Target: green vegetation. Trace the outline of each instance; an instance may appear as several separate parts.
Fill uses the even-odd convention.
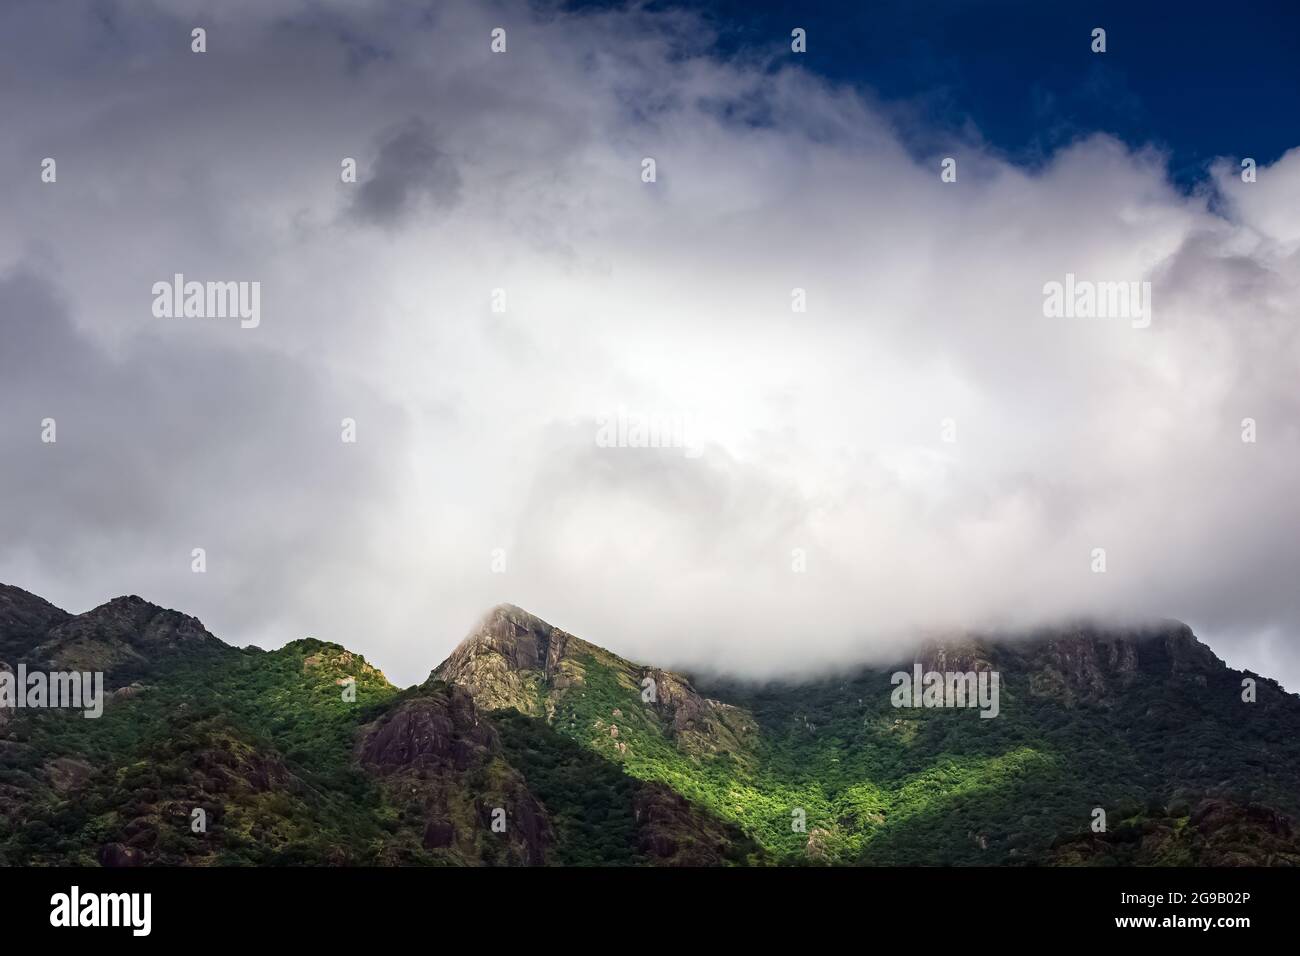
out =
[[[502,736],[508,762],[522,772],[530,790],[545,805],[556,833],[559,849],[552,862],[564,865],[636,865],[647,861],[637,847],[637,823],[634,804],[640,784],[612,764],[554,731],[546,723],[509,710],[500,710],[491,715]]]
[[[759,729],[741,750],[712,753],[672,733],[661,710],[642,703],[633,667],[604,652],[579,656],[581,681],[554,695],[554,729],[640,779],[662,782],[722,819],[734,822],[776,861],[926,865],[1026,863],[1044,861],[1060,836],[1087,831],[1093,807],[1116,808],[1181,796],[1192,799],[1222,791],[1222,780],[1234,781],[1230,795],[1239,800],[1260,800],[1296,813],[1300,793],[1295,786],[1297,745],[1282,729],[1295,720],[1295,707],[1285,704],[1242,711],[1230,682],[1214,694],[1198,684],[1163,680],[1137,694],[1065,708],[1055,697],[1030,694],[1027,677],[1005,674],[998,719],[980,719],[977,710],[897,709],[891,707],[888,674],[879,672],[797,686],[720,684],[702,691],[730,702]],[[1286,774],[1259,775],[1266,753],[1276,770],[1280,753],[1288,760]],[[804,829],[793,826],[797,809],[804,813]]]
[[[398,693],[379,673],[337,645],[304,639],[272,653],[250,650],[183,658],[154,672],[149,684],[123,700],[112,700],[99,720],[61,712],[27,713],[9,729],[13,745],[0,750],[0,785],[9,785],[23,806],[21,812],[0,818],[0,851],[8,863],[93,863],[97,848],[115,842],[166,862],[255,863],[365,862],[383,835],[376,818],[382,795],[351,758],[356,731]],[[38,768],[61,759],[71,772],[86,774],[85,784],[67,795],[39,784]],[[203,809],[208,832],[196,835],[190,825],[193,809]],[[356,678],[356,703],[344,701],[340,680]]]
[[[1006,651],[998,719],[982,719],[977,709],[894,709],[888,673],[874,671],[797,685],[690,684],[659,671],[662,699],[642,700],[643,668],[575,638],[552,680],[530,671],[504,682],[499,661],[482,662],[513,707],[482,714],[465,691],[437,680],[400,692],[363,659],[334,644],[302,639],[272,653],[204,644],[114,675],[120,690],[97,721],[62,712],[21,712],[0,724],[0,864],[154,863],[199,865],[548,863],[561,865],[726,864],[953,864],[1186,865],[1213,861],[1300,863],[1288,824],[1274,813],[1300,813],[1300,701],[1270,686],[1252,706],[1240,703],[1240,674],[1223,669],[1180,670],[1158,660],[1123,675],[1139,689],[1065,700],[1032,664]],[[377,763],[360,761],[360,745],[388,727]],[[504,806],[513,822],[508,839],[495,836],[489,815]],[[1102,835],[1088,829],[1095,808],[1105,808],[1112,828]]]

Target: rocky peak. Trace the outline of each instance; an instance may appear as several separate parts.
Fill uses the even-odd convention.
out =
[[[513,605],[504,604],[492,609],[446,661],[436,668],[431,677],[467,688],[483,711],[509,707],[527,715],[552,720],[565,702],[584,699],[593,667],[603,680],[614,680],[627,702],[638,709],[648,708],[664,731],[681,749],[696,754],[745,753],[744,739],[756,730],[752,718],[737,708],[703,697],[685,676],[658,668],[635,664],[549,624]],[[603,712],[594,725],[602,736],[617,740],[618,725],[605,729]],[[618,743],[619,753],[626,753],[626,745]],[[654,691],[646,697],[641,696],[649,687]]]
[[[458,649],[471,653],[494,652],[505,658],[513,668],[552,673],[558,660],[563,656],[570,635],[514,605],[502,604],[492,609]]]
[[[1076,699],[1105,700],[1136,683],[1147,680],[1172,680],[1205,685],[1225,670],[1225,665],[1208,647],[1198,641],[1189,627],[1176,621],[1134,629],[1117,630],[1083,627],[1056,634],[1027,650],[1025,656],[1034,692],[1063,695],[1068,701]]]
[[[1181,622],[1172,621],[1135,628],[1115,628],[1083,624],[1018,639],[992,638],[968,639],[929,645],[915,657],[925,670],[944,671],[999,670],[1006,676],[1027,675],[1032,693],[1060,698],[1068,705],[1083,700],[1104,703],[1132,685],[1143,680],[1172,680],[1204,686],[1225,671],[1226,665]]]
[[[561,662],[572,647],[581,643],[576,638],[513,605],[503,604],[492,609],[443,663],[433,670],[432,677],[469,688],[482,708],[513,707],[527,713],[535,713],[539,707],[538,692],[558,677]]]
[[[125,666],[133,670],[158,662],[161,658],[187,650],[226,648],[225,644],[208,632],[196,618],[151,604],[136,595],[119,597],[82,614],[67,618],[50,630],[34,653],[59,669],[112,671]]]
[[[0,657],[22,659],[40,643],[51,629],[69,619],[71,615],[39,597],[24,590],[10,585],[0,584]]]

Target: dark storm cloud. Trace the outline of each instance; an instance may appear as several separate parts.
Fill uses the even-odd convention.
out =
[[[250,353],[185,336],[138,338],[119,354],[110,354],[77,332],[51,283],[23,272],[0,277],[0,445],[5,451],[0,483],[0,535],[10,561],[16,550],[44,571],[29,576],[25,584],[77,609],[100,598],[79,584],[88,578],[116,592],[168,591],[183,596],[230,639],[264,632],[277,615],[271,608],[293,604],[300,593],[299,569],[330,563],[329,553],[341,548],[369,552],[364,523],[367,501],[385,485],[384,471],[401,446],[401,417],[362,386],[323,378],[318,371],[271,353]],[[342,443],[342,418],[358,419],[365,446]],[[191,571],[191,550],[205,548],[210,569],[200,576]],[[255,556],[271,545],[282,558],[268,564]],[[43,423],[53,420],[55,442],[42,442]]]
[[[351,211],[359,221],[385,226],[395,225],[415,215],[423,209],[446,210],[455,206],[460,200],[461,177],[451,158],[438,147],[432,128],[423,120],[412,118],[399,127],[386,131],[379,146],[371,175],[363,178]]]

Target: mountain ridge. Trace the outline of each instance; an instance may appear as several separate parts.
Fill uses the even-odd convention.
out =
[[[919,647],[908,664],[929,671],[1000,670],[1001,713],[989,721],[968,710],[899,708],[892,700],[891,669],[866,667],[830,677],[766,684],[683,674],[627,660],[510,604],[493,607],[422,684],[398,690],[374,665],[338,644],[299,638],[274,651],[227,646],[191,617],[127,595],[75,616],[19,588],[0,584],[0,661],[106,667],[113,698],[101,721],[22,711],[0,722],[0,861],[115,865],[260,863],[428,865],[879,863],[1093,865],[1300,863],[1290,817],[1300,811],[1300,700],[1269,680],[1227,667],[1187,626],[1174,622],[1129,629],[1071,625],[1031,642],[977,636]],[[187,832],[188,815],[202,809],[213,826],[203,834]],[[1244,702],[1242,680],[1257,679],[1256,700]],[[1098,809],[1110,817],[1110,830],[1091,830]]]

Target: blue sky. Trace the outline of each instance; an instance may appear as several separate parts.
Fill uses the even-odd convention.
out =
[[[808,30],[809,48],[800,65],[826,77],[868,89],[891,103],[906,105],[913,121],[901,130],[924,153],[936,129],[973,129],[1014,163],[1034,165],[1085,133],[1107,132],[1133,145],[1151,143],[1168,153],[1171,178],[1185,187],[1205,178],[1207,163],[1217,156],[1249,156],[1269,164],[1300,140],[1300,4],[1289,2],[1079,2],[1075,0],[874,0],[870,3],[716,0],[708,5],[723,53],[785,54],[794,25]],[[1106,28],[1108,52],[1100,56],[1089,49],[1092,28]],[[700,10],[699,5],[652,3],[649,8],[680,6]],[[604,1],[575,6],[618,6]]]

